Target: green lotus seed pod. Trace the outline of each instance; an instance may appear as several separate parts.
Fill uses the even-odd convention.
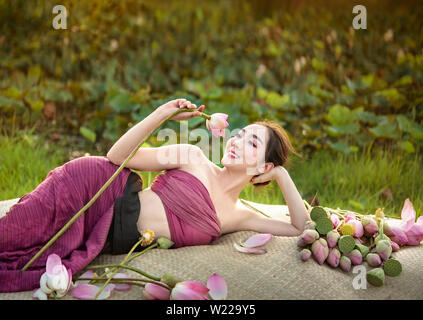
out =
[[[324,235],[328,233],[329,231],[333,230],[333,225],[332,221],[328,218],[324,217],[317,219],[316,224],[316,229],[319,233]]]
[[[363,258],[365,258],[369,252],[369,248],[365,245],[360,244],[356,243],[356,247],[361,253]]]
[[[314,206],[310,213],[310,216],[313,221],[317,222],[318,219],[323,217],[328,218],[329,215],[328,214],[324,208],[320,206],[316,206],[315,208]]]
[[[344,254],[349,254],[354,248],[356,244],[353,237],[350,235],[344,235],[342,236],[341,236],[338,242],[338,246],[340,251]]]
[[[311,220],[307,221],[306,221],[305,225],[305,229],[309,229],[314,230],[316,229],[316,222],[314,221],[309,221]]]
[[[181,282],[182,281],[169,274],[164,274],[161,279],[160,281],[165,283],[171,287],[171,288],[175,287],[175,285],[179,282]]]
[[[386,261],[385,261],[383,265],[383,269],[385,272],[387,276],[394,277],[399,275],[402,271],[402,267],[401,263],[397,260],[393,258],[391,258]]]
[[[383,285],[385,280],[385,274],[383,269],[381,268],[374,268],[376,269],[369,270],[366,275],[366,278],[369,283],[375,286],[379,287]]]
[[[158,243],[160,249],[167,249],[173,246],[174,244],[174,242],[169,239],[164,237],[159,237],[156,242]]]

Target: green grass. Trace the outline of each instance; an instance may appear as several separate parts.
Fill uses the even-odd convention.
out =
[[[24,135],[19,138],[13,138],[5,136],[0,136],[0,200],[18,198],[31,191],[44,180],[49,171],[62,164],[66,161],[65,151],[55,149],[53,145],[41,141],[38,136],[30,135]]]
[[[345,156],[341,154],[336,155],[328,151],[314,153],[312,159],[303,160],[295,159],[288,170],[290,175],[304,199],[309,201],[316,194],[320,204],[327,207],[347,209],[362,213],[373,213],[378,207],[385,208],[385,215],[400,217],[402,207],[406,198],[410,198],[419,216],[423,203],[423,186],[422,182],[423,164],[421,154],[407,155],[387,151],[365,152],[351,156]],[[273,183],[255,195],[253,191],[246,188],[243,195],[254,201],[275,204],[284,203],[282,194],[276,183]]]
[[[405,199],[410,198],[418,214],[421,214],[423,205],[423,187],[421,175],[423,171],[422,154],[406,155],[388,151],[365,152],[351,156],[336,155],[328,151],[315,152],[311,159],[293,159],[288,171],[304,199],[309,201],[316,194],[321,205],[329,207],[347,209],[362,213],[373,213],[378,207],[384,207],[386,215],[399,217]],[[0,200],[16,198],[30,192],[45,178],[49,171],[68,161],[66,151],[51,144],[34,135],[25,135],[20,138],[0,137]],[[275,181],[268,186],[256,190],[249,184],[243,191],[239,197],[256,202],[270,204],[285,204],[282,193]],[[142,172],[144,188],[149,186],[158,172]]]

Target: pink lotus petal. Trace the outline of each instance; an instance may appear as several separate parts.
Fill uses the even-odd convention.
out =
[[[93,300],[96,295],[99,291],[100,287],[94,285],[88,284],[79,284],[79,285],[75,287],[72,291],[72,296],[79,299],[84,300]],[[101,293],[97,299],[102,300],[107,299],[110,295],[111,291],[115,288],[114,284],[106,286],[106,287]]]
[[[420,224],[423,225],[423,216],[420,216],[417,220],[416,224]]]
[[[215,273],[209,277],[207,281],[207,287],[210,291],[209,292],[210,295],[213,300],[223,300],[227,298],[227,286],[226,282],[222,277]]]
[[[205,285],[200,282],[196,281],[184,281],[176,284],[174,288],[172,289],[170,297],[171,300],[209,300],[205,295],[210,291]]]
[[[131,285],[127,284],[121,284],[115,283],[115,290],[120,291],[126,291],[131,289]],[[113,279],[127,279],[130,277],[126,274],[122,273],[118,273],[114,275]]]
[[[179,283],[180,285],[196,291],[201,294],[207,294],[209,291],[209,289],[202,283],[198,281],[184,281]]]
[[[248,238],[243,244],[244,247],[249,247],[249,248],[261,246],[268,242],[272,237],[272,234],[255,234]]]
[[[70,288],[72,284],[72,270],[69,268],[67,269],[68,273],[68,278],[69,276],[68,285],[66,291],[67,292]]]
[[[408,242],[408,238],[406,234],[400,227],[396,226],[392,226],[391,229],[393,235],[392,237],[394,242],[398,243],[399,244],[405,244]]]
[[[48,275],[55,275],[61,272],[61,268],[62,264],[61,259],[57,254],[50,254],[47,259],[46,266],[46,271]]]
[[[48,298],[46,294],[46,292],[45,294],[41,288],[33,290],[32,297],[40,300],[47,300]]]
[[[153,283],[147,283],[144,288],[143,292],[145,297],[149,300],[169,300],[170,298],[171,291],[163,287]],[[162,282],[161,282],[161,283],[165,284]]]
[[[409,198],[407,198],[404,203],[401,214],[402,222],[403,220],[403,226],[405,229],[409,227],[415,222],[416,214],[416,213],[412,204],[412,203]]]
[[[408,240],[407,245],[419,245],[420,243],[423,239],[423,225],[421,224],[414,223],[411,227],[404,231],[407,236]]]
[[[331,220],[333,224],[333,227],[336,228],[340,223],[340,221],[339,217],[335,214],[331,214],[330,217]]]
[[[234,243],[234,246],[237,251],[245,253],[256,254],[265,254],[267,251],[263,249],[254,248],[244,247],[241,246],[236,243]]]

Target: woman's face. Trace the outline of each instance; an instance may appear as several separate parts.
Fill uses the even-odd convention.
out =
[[[251,124],[242,129],[234,136],[230,138],[227,142],[224,154],[220,164],[226,167],[245,169],[247,175],[253,175],[261,173],[264,168],[266,147],[269,136],[267,127],[256,124]]]

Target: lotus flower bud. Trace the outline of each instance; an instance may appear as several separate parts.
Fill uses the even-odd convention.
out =
[[[334,268],[338,267],[340,261],[341,255],[340,251],[336,248],[331,248],[329,252],[327,260],[326,260],[329,265]]]
[[[369,253],[368,255],[367,253],[366,259],[367,263],[372,267],[377,267],[381,265],[382,261],[380,257],[377,253]]]
[[[328,256],[329,252],[329,249],[326,240],[322,238],[319,239],[315,241],[314,241],[311,247],[311,250],[316,261],[321,265],[322,265]]]
[[[379,255],[383,261],[386,261],[390,256],[392,252],[391,241],[389,240],[381,240],[377,243],[376,247],[376,251]]]
[[[305,227],[306,231],[307,229],[314,230],[316,229],[316,222],[312,221],[313,220],[308,220],[307,222],[306,220]]]
[[[300,247],[304,247],[308,244],[304,243],[304,242],[302,238],[300,237],[297,242],[297,246]]]
[[[303,235],[302,233],[301,238],[305,244],[309,244],[312,243],[320,237],[319,234],[316,230],[312,230],[309,229],[305,230],[304,229]]]
[[[339,264],[341,269],[345,272],[349,272],[351,269],[351,261],[348,257],[343,255],[340,259],[340,260]]]
[[[362,263],[362,256],[361,252],[357,249],[354,249],[347,255],[350,259],[353,265],[358,265]]]
[[[390,242],[391,240],[390,238],[383,233],[381,233],[379,232],[378,236],[375,237],[375,241],[376,245],[379,241],[385,240]]]
[[[310,257],[312,253],[311,252],[309,249],[303,249],[302,251],[301,249],[300,256],[302,261],[307,261]]]
[[[346,224],[348,224],[354,226],[354,232],[353,237],[356,238],[361,238],[364,234],[364,229],[362,223],[359,221],[354,219],[350,219]]]
[[[373,218],[369,217],[364,217],[362,221],[362,224],[364,228],[364,232],[367,237],[370,237],[374,235],[378,230],[378,226],[376,222]]]
[[[329,232],[326,237],[327,243],[329,248],[334,248],[337,244],[340,237],[340,234],[334,229]]]
[[[393,253],[394,252],[396,252],[400,250],[400,248],[399,244],[395,243],[397,242],[391,241],[391,245]]]
[[[341,222],[339,218],[336,214],[331,214],[330,217],[331,222],[332,221],[334,229],[335,228],[337,228],[340,224]]]

